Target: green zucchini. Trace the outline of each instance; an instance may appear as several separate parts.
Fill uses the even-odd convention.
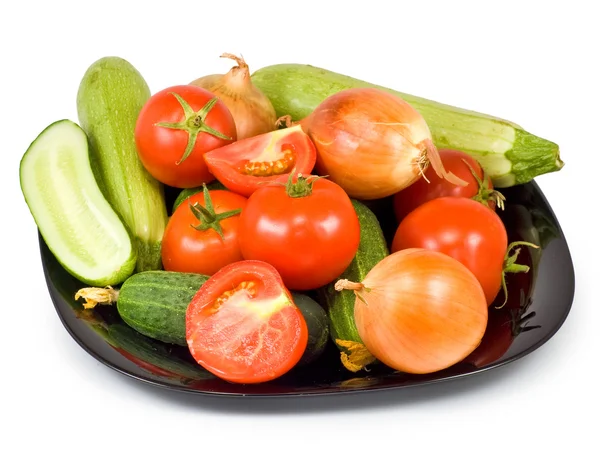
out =
[[[61,120],[49,125],[33,142],[20,161],[20,185],[27,205],[47,246],[64,269],[80,281],[94,285],[108,285],[121,283],[134,271],[136,260],[136,250],[127,229],[101,192],[93,174],[88,151],[88,141],[85,133],[77,124],[69,120]]]
[[[437,147],[461,150],[475,157],[490,176],[495,187],[507,187],[528,182],[539,175],[560,170],[564,164],[559,155],[559,147],[554,143],[529,133],[514,123],[488,115],[443,104],[390,89],[317,67],[299,64],[279,64],[262,68],[252,73],[252,83],[264,93],[274,105],[278,117],[290,115],[294,121],[305,118],[327,97],[344,89],[362,87],[378,88],[400,96],[417,110],[427,122]]]
[[[149,87],[138,71],[127,61],[117,57],[104,57],[93,63],[84,74],[77,93],[77,108],[80,124],[88,136],[91,148],[92,165],[102,191],[108,201],[131,231],[138,253],[136,271],[156,270],[161,268],[161,241],[167,221],[167,212],[163,186],[147,172],[140,161],[135,144],[134,133],[138,114],[151,95]]]
[[[319,358],[326,348],[329,336],[329,322],[327,314],[323,308],[317,302],[307,295],[296,292],[292,292],[293,301],[301,312],[306,322],[308,330],[308,341],[307,346],[303,355],[299,361],[297,366],[305,366],[310,364]]]
[[[349,266],[340,277],[326,286],[318,289],[318,298],[327,311],[329,317],[331,338],[341,351],[342,364],[350,370],[356,371],[376,360],[370,355],[363,357],[363,361],[353,361],[353,352],[355,347],[361,346],[365,349],[359,353],[368,353],[360,337],[355,323],[354,314],[355,296],[352,291],[336,291],[334,287],[338,279],[347,279],[351,281],[362,281],[374,266],[389,255],[388,246],[376,215],[365,205],[359,201],[352,198],[352,203],[359,219],[360,227],[360,239],[359,248],[354,258]],[[346,342],[344,345],[340,345],[339,341]]]
[[[189,197],[199,192],[203,191],[203,187],[196,187],[194,188],[190,188],[182,189],[176,198],[173,205],[172,209],[172,213]],[[225,186],[216,180],[207,185],[208,190],[226,190]]]

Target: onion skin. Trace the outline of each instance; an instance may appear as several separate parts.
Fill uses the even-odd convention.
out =
[[[426,374],[445,369],[461,361],[474,351],[481,342],[488,322],[488,308],[483,290],[474,275],[461,263],[442,253],[423,249],[406,249],[390,255],[376,265],[362,282],[364,288],[358,292],[355,304],[355,320],[359,334],[368,350],[385,365],[399,371],[415,374]]]
[[[247,138],[275,130],[277,118],[275,110],[270,100],[256,87],[251,82],[249,67],[243,59],[225,52],[221,57],[229,58],[237,61],[237,66],[232,67],[227,74],[211,74],[194,80],[189,84],[198,86],[212,92],[225,104],[232,114],[236,125],[237,135],[238,140]]]
[[[394,194],[416,182],[428,165],[429,150],[434,149],[433,157],[437,156],[437,151],[431,141],[431,133],[424,119],[415,109],[399,97],[377,89],[365,88],[342,90],[326,99],[302,122],[303,130],[310,136],[316,146],[318,154],[316,168],[319,175],[328,175],[331,180],[339,184],[353,198],[366,200],[383,198]]]

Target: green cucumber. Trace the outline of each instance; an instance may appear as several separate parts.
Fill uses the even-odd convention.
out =
[[[90,161],[86,134],[77,124],[69,120],[60,120],[50,125],[40,133],[27,150],[20,163],[20,184],[26,202],[46,245],[65,270],[83,283],[95,285],[114,285],[123,282],[134,270],[136,262],[136,250],[127,229],[103,195],[94,177]]]
[[[185,346],[187,345],[185,333],[185,316],[188,305],[195,294],[206,281],[208,276],[198,274],[163,271],[158,270],[139,273],[135,274],[125,281],[119,291],[117,303],[117,310],[125,323],[143,335],[163,342]]]
[[[564,164],[559,155],[559,147],[554,143],[527,132],[521,127],[511,122],[488,115],[451,106],[403,93],[321,68],[299,64],[279,64],[262,68],[252,73],[252,83],[264,93],[274,105],[278,117],[289,115],[296,121],[306,117],[328,96],[348,88],[369,87],[382,89],[401,97],[415,108],[425,119],[431,131],[434,142],[438,148],[448,148],[464,151],[476,158],[491,177],[495,187],[507,187],[528,182],[539,175],[560,170]]]
[[[317,302],[307,295],[296,292],[291,293],[294,302],[301,312],[306,322],[308,330],[308,341],[307,346],[303,355],[299,361],[297,366],[305,366],[310,364],[319,358],[326,348],[329,336],[329,322],[327,314],[323,308]]]
[[[199,192],[203,191],[203,187],[196,187],[194,188],[187,188],[182,190],[176,198],[172,208],[172,212],[173,212],[189,197]],[[226,187],[218,181],[215,180],[207,185],[208,190],[226,190]]]
[[[91,308],[97,303],[116,303],[118,313],[125,324],[144,336],[166,343],[187,346],[185,318],[187,307],[196,293],[209,278],[205,275],[158,270],[135,273],[123,283],[119,290],[111,288],[85,288],[76,293],[76,298],[84,298]],[[308,364],[318,358],[324,350],[328,336],[328,320],[322,307],[316,302],[304,294],[293,293],[293,298],[306,320],[309,334],[309,340],[304,355],[301,359],[302,364]]]
[[[156,270],[161,268],[161,241],[167,221],[167,214],[163,186],[146,171],[139,158],[134,137],[135,125],[140,111],[151,95],[149,87],[138,71],[126,60],[116,57],[104,57],[93,63],[84,74],[77,93],[77,108],[80,124],[88,136],[90,142],[93,168],[102,191],[108,201],[129,228],[138,252],[136,271]]]
[[[349,353],[353,352],[348,347],[340,345],[338,340],[364,345],[357,329],[354,316],[355,294],[351,291],[336,291],[334,287],[338,279],[347,279],[351,281],[362,281],[374,266],[389,255],[388,246],[376,215],[364,204],[357,200],[351,199],[359,220],[360,226],[360,241],[357,253],[349,266],[340,277],[326,286],[317,290],[318,298],[327,311],[329,317],[331,337],[342,353],[341,357],[344,364],[348,369],[346,359]],[[376,359],[372,358],[360,366],[365,366]]]
[[[197,380],[214,379],[213,375],[192,361],[175,354],[169,346],[151,339],[137,332],[124,324],[112,324],[107,327],[107,332],[111,345],[128,353],[128,359],[152,373],[171,376],[186,380]]]

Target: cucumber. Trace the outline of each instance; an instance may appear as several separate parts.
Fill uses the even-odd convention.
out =
[[[294,302],[301,312],[306,322],[308,330],[308,341],[307,346],[303,355],[299,361],[297,366],[305,366],[310,364],[319,358],[326,348],[329,335],[329,322],[327,314],[323,308],[317,302],[307,295],[296,292],[291,293]]]
[[[176,198],[173,205],[172,209],[172,213],[189,197],[199,192],[203,191],[203,187],[196,187],[194,188],[187,188],[182,190]],[[226,190],[226,187],[218,181],[215,180],[207,185],[208,190]]]
[[[185,316],[188,305],[195,294],[209,277],[198,274],[163,271],[158,270],[139,273],[135,274],[125,281],[120,289],[117,302],[117,309],[124,322],[138,332],[148,337],[168,343],[187,346],[185,334]]]
[[[136,271],[156,270],[162,268],[160,246],[167,220],[167,213],[163,186],[147,172],[139,159],[134,138],[135,125],[140,111],[150,96],[150,90],[140,73],[126,60],[116,57],[104,57],[93,63],[84,74],[77,93],[77,108],[80,125],[87,134],[90,142],[93,168],[103,193],[108,201],[129,228],[138,253]]]
[[[118,313],[125,324],[146,337],[170,344],[187,346],[185,317],[188,305],[196,293],[209,277],[204,275],[157,270],[137,273],[128,278],[118,290],[110,288],[85,288],[77,292],[75,299],[82,297],[86,300],[86,306],[91,308],[97,303],[111,304],[116,302]],[[322,307],[308,296],[298,293],[292,293],[294,300],[307,322],[309,337],[308,345],[300,362],[306,365],[317,359],[324,351],[329,333],[328,319]]]
[[[170,347],[146,337],[123,324],[112,324],[107,327],[107,333],[111,344],[129,354],[125,356],[142,368],[155,374],[188,380],[197,380],[214,379],[213,375],[195,363],[192,359],[186,360],[184,354],[188,350],[184,350],[177,356]]]
[[[488,115],[443,104],[390,89],[321,68],[299,64],[278,64],[259,69],[252,74],[252,83],[264,93],[274,105],[278,117],[290,115],[294,121],[305,118],[327,97],[344,89],[362,87],[378,88],[400,96],[417,110],[425,119],[431,131],[434,142],[438,148],[448,148],[464,151],[476,158],[491,178],[495,187],[507,187],[528,182],[537,176],[562,169],[564,164],[559,155],[559,147],[554,143],[527,132],[521,127],[511,122]]]
[[[134,271],[136,260],[136,250],[127,229],[103,195],[94,177],[90,161],[86,133],[75,123],[66,119],[55,122],[42,131],[26,151],[20,163],[20,185],[26,202],[46,245],[65,270],[80,281],[93,285],[112,285],[121,283]]]
[[[360,241],[358,250],[350,265],[338,279],[347,279],[351,281],[362,281],[374,266],[389,255],[388,246],[376,215],[365,204],[352,198],[352,203],[359,219],[360,227]],[[342,353],[342,363],[351,370],[355,371],[360,369],[352,369],[346,361],[347,355],[352,352],[349,347],[340,345],[338,340],[351,342],[355,344],[364,345],[360,337],[355,323],[354,314],[355,296],[352,291],[336,291],[334,287],[337,280],[317,290],[319,302],[327,309],[330,325],[330,336]],[[375,361],[375,358],[369,358],[363,366]]]

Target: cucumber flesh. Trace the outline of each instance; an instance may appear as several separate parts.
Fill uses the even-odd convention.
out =
[[[97,285],[110,285],[122,283],[134,270],[137,256],[127,229],[100,191],[91,168],[86,134],[78,125],[69,120],[60,120],[47,127],[31,144],[20,163],[20,184],[26,202],[42,236],[48,247],[65,269],[76,278],[88,284]]]

